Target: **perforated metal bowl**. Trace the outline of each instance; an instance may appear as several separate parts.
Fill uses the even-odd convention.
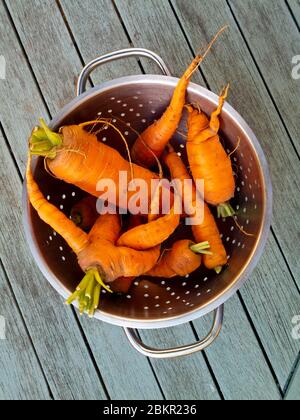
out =
[[[252,131],[238,113],[230,105],[225,104],[222,114],[221,134],[228,154],[234,150],[240,137],[240,146],[232,156],[237,182],[236,196],[232,203],[237,213],[238,223],[255,236],[245,236],[230,217],[219,221],[219,226],[228,255],[228,265],[219,276],[203,268],[186,278],[150,280],[146,278],[137,279],[127,296],[108,296],[103,289],[101,306],[96,314],[96,318],[117,325],[125,327],[127,335],[134,347],[142,353],[152,357],[173,357],[201,350],[209,345],[220,332],[223,316],[223,304],[241,287],[256,265],[265,245],[270,225],[272,201],[272,190],[266,160],[258,141]],[[160,57],[150,51],[139,49],[127,49],[101,57],[88,65],[83,71],[78,82],[78,97],[61,111],[50,124],[53,129],[59,129],[62,125],[75,124],[100,117],[110,117],[122,131],[130,144],[135,140],[136,134],[132,129],[141,132],[164,112],[179,79],[172,77]],[[76,257],[70,250],[63,239],[42,222],[29,204],[25,186],[24,191],[24,219],[27,238],[33,254],[43,274],[61,295],[66,298],[82,278],[82,273],[77,264]],[[174,349],[154,350],[142,344],[132,328],[159,328],[177,325],[200,317],[214,310],[216,311],[213,328],[207,337],[200,342]],[[88,77],[93,69],[108,61],[136,55],[149,57],[157,63],[164,75],[142,75],[126,77],[108,82],[94,88],[83,94]],[[45,172],[42,160],[38,159],[33,163],[34,175],[44,194],[51,202],[68,214],[73,204],[77,202],[82,195],[81,191],[51,177]],[[218,103],[218,97],[206,89],[191,83],[188,89],[187,102],[198,103],[203,111],[209,114],[215,109]],[[105,142],[125,155],[124,146],[109,127],[99,133],[99,141]],[[184,137],[178,133],[173,142],[175,148],[185,159],[186,155]],[[185,132],[187,123],[183,120],[178,132]]]

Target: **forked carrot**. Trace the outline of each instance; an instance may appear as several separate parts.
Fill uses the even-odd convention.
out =
[[[149,168],[155,165],[155,156],[159,159],[166,146],[176,131],[180,122],[185,104],[186,92],[188,85],[193,74],[207,55],[219,36],[228,28],[224,26],[218,33],[209,44],[207,49],[203,55],[198,55],[189,66],[179,81],[173,94],[170,104],[161,118],[148,127],[137,139],[131,151],[133,160],[133,161],[141,165]]]
[[[220,233],[214,218],[208,206],[204,201],[203,206],[204,211],[202,224],[193,225],[192,228],[194,238],[197,243],[208,241],[210,245],[210,250],[211,254],[204,255],[203,260],[205,267],[209,269],[214,269],[218,274],[227,262],[227,254],[221,239],[220,237]],[[164,156],[164,160],[170,172],[172,180],[179,180],[182,184],[183,198],[184,205],[187,205],[191,217],[194,216],[193,212],[197,203],[196,204],[197,193],[195,185],[189,186],[191,184],[184,184],[184,180],[192,180],[182,160],[170,145],[168,147],[168,153]],[[199,194],[197,199],[200,200]]]
[[[228,93],[228,85],[221,95],[218,108],[213,112],[209,122],[204,113],[200,113],[191,106],[187,107],[189,112],[188,125],[188,130],[187,153],[192,174],[195,181],[198,179],[204,180],[204,198],[207,203],[218,207],[218,215],[224,217],[232,216],[234,212],[228,201],[234,196],[235,190],[235,182],[234,175],[230,158],[226,153],[222,145],[218,134],[220,126],[219,116]],[[206,119],[208,122],[208,127],[206,127]],[[197,124],[199,124],[197,133]]]
[[[160,247],[143,251],[138,251],[124,247],[116,247],[115,244],[119,236],[121,229],[120,219],[118,215],[105,215],[99,217],[88,235],[82,230],[72,221],[53,205],[45,199],[33,177],[31,170],[31,160],[29,156],[26,174],[28,196],[30,202],[42,220],[63,237],[71,248],[77,255],[79,265],[85,274],[83,279],[67,302],[69,304],[75,300],[79,300],[79,309],[82,314],[85,310],[91,317],[99,304],[100,292],[102,287],[111,292],[107,285],[120,277],[138,277],[151,269],[156,263],[160,254]]]

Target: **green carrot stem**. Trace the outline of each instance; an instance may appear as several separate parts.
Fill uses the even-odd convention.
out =
[[[208,255],[212,255],[212,252],[208,251],[207,251],[210,247],[210,245],[208,241],[204,242],[203,242],[196,244],[191,245],[190,248],[194,253],[204,254]]]
[[[222,217],[223,218],[231,217],[235,215],[235,212],[233,208],[228,201],[227,203],[223,203],[219,205],[217,211],[218,209],[218,218]]]
[[[108,288],[101,278],[97,269],[95,269],[94,272],[96,281],[107,291],[110,293],[114,293],[113,292],[110,288]]]
[[[214,268],[214,269],[217,274],[220,274],[222,270],[223,267],[222,266],[218,266]]]
[[[62,135],[56,133],[49,129],[44,120],[40,118],[41,127],[36,127],[32,133],[29,141],[30,145],[30,153],[33,155],[37,155],[47,157],[52,159],[56,157],[56,150],[63,144],[63,139]]]

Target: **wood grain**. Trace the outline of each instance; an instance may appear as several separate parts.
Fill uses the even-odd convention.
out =
[[[285,400],[291,400],[295,401],[295,400],[299,401],[300,399],[300,362],[298,362],[298,364],[295,370],[290,384],[285,397]]]
[[[12,294],[2,267],[0,265],[0,297],[1,303],[0,316],[5,318],[5,339],[0,339],[0,400],[51,400],[47,384],[35,353],[18,308]],[[1,142],[3,140],[0,135]]]
[[[281,399],[281,395],[268,366],[266,361],[262,355],[261,349],[257,342],[254,332],[249,330],[248,325],[248,321],[237,296],[225,304],[225,316],[223,329],[219,339],[205,352],[216,376],[217,381],[222,385],[222,391],[226,400],[276,400]],[[194,324],[200,337],[205,336],[211,325],[212,317],[208,316],[195,322]],[[232,373],[239,372],[239,375]]]
[[[166,399],[175,400],[216,400],[220,399],[218,391],[212,379],[202,354],[198,353],[190,356],[167,360],[153,360],[152,364],[158,377]],[[181,344],[188,344],[194,342],[195,338],[189,325],[187,324],[172,328],[157,330],[144,330],[140,331],[141,336],[143,341],[152,347],[158,348],[175,347]]]
[[[299,130],[300,130],[299,118],[300,112],[300,80],[294,80],[292,76],[292,71],[293,67],[292,60],[299,52],[300,35],[289,11],[284,2],[280,0],[276,0],[271,2],[260,0],[256,0],[254,8],[252,0],[231,0],[230,2],[233,12],[241,27],[244,35],[264,79],[266,83],[295,146],[299,154],[300,150]],[[265,30],[267,25],[268,31]]]
[[[296,20],[298,24],[298,29],[300,26],[300,0],[287,0],[289,5]]]

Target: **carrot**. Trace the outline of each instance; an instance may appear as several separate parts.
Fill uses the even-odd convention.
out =
[[[96,221],[99,216],[96,206],[97,202],[96,198],[92,196],[87,196],[79,202],[74,205],[71,210],[70,217],[71,219],[77,226],[86,231],[90,230]]]
[[[105,283],[110,283],[121,277],[138,277],[151,269],[156,263],[160,254],[160,247],[143,251],[138,251],[123,247],[116,247],[115,244],[119,236],[121,229],[120,219],[118,215],[105,215],[99,217],[88,235],[59,210],[45,199],[32,175],[31,168],[31,159],[29,155],[26,174],[28,195],[30,202],[42,220],[50,226],[65,239],[68,244],[77,256],[79,265],[85,274],[84,278],[67,302],[69,304],[78,299],[80,312],[87,311],[91,317],[99,304],[100,292],[102,287],[111,293],[111,290]]]
[[[198,55],[189,66],[179,81],[173,94],[170,104],[160,119],[155,122],[150,126],[139,136],[131,150],[133,161],[148,168],[154,166],[156,161],[155,157],[160,158],[166,146],[176,131],[180,122],[185,104],[186,92],[188,85],[193,74],[199,66],[206,56],[219,36],[227,27],[220,30],[210,43],[207,49],[203,55]]]
[[[73,251],[77,254],[88,244],[88,235],[75,225],[73,221],[72,221],[53,205],[46,200],[40,190],[32,175],[31,168],[31,160],[29,156],[27,165],[26,176],[27,186],[27,190],[30,202],[42,220],[49,225],[59,234],[63,237]]]
[[[204,181],[204,197],[206,202],[214,206],[218,206],[218,215],[224,217],[231,216],[235,213],[228,201],[234,196],[235,190],[235,184],[234,175],[230,158],[226,153],[220,141],[218,133],[220,126],[219,118],[223,105],[228,93],[228,85],[221,95],[218,108],[213,112],[209,122],[203,113],[200,113],[191,106],[187,107],[189,112],[188,127],[189,134],[187,144],[187,150],[190,167],[194,180],[200,179]],[[206,127],[206,119],[209,123]],[[200,121],[198,128],[197,133],[197,125]]]
[[[220,233],[214,218],[208,206],[203,202],[204,207],[203,222],[200,224],[191,226],[196,243],[207,241],[209,241],[211,254],[204,255],[203,260],[205,267],[209,269],[214,269],[218,274],[227,262],[227,254],[221,239],[220,237]],[[183,182],[191,178],[181,158],[177,154],[171,146],[168,146],[168,152],[164,157],[164,161],[169,169],[172,179],[180,181],[183,185],[183,202],[188,204],[191,203],[190,209],[188,209],[192,217],[196,204],[197,193],[195,185],[190,188]]]
[[[189,240],[179,240],[173,244],[171,250],[167,250],[162,256],[160,260],[155,267],[145,274],[152,277],[157,277],[170,278],[178,276],[185,276],[197,270],[201,266],[202,260],[201,253],[205,253],[207,248],[209,248],[208,242],[200,244],[196,244]]]
[[[55,133],[49,129],[41,118],[41,127],[36,128],[33,132],[30,138],[30,151],[31,155],[37,155],[46,157],[47,167],[55,177],[66,182],[74,185],[95,197],[99,197],[99,191],[97,191],[97,185],[99,181],[109,179],[116,188],[116,197],[112,197],[111,204],[115,205],[124,204],[119,207],[127,208],[129,201],[137,192],[127,191],[127,200],[123,204],[124,198],[124,189],[120,188],[120,182],[119,175],[122,170],[127,176],[127,184],[125,184],[125,190],[128,186],[128,183],[136,179],[141,179],[145,181],[147,185],[147,196],[150,200],[151,192],[151,180],[158,178],[155,174],[146,169],[130,163],[126,160],[114,149],[98,141],[97,137],[93,134],[86,132],[82,126],[75,125],[62,127],[60,134]],[[102,124],[109,124],[105,119]]]
[[[156,220],[149,222],[148,223],[131,229],[126,232],[118,239],[117,244],[119,246],[126,246],[138,250],[144,250],[149,249],[161,244],[170,237],[171,234],[175,231],[178,226],[180,222],[180,214],[176,214],[174,205],[170,213]]]

